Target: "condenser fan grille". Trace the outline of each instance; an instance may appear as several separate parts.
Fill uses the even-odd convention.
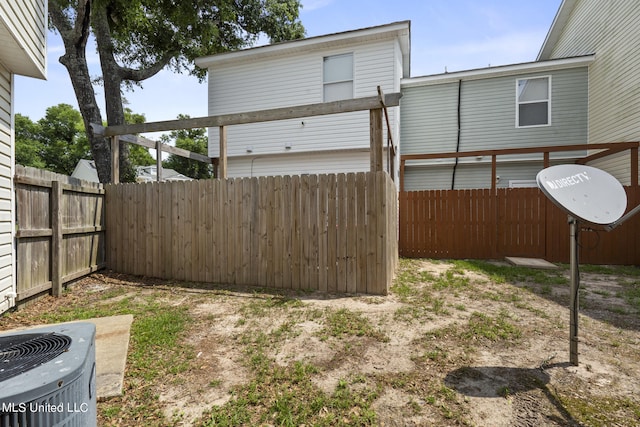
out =
[[[30,334],[24,334],[0,337],[0,382],[23,373],[55,358],[69,349],[72,341],[70,337],[62,334],[52,333],[32,333]]]

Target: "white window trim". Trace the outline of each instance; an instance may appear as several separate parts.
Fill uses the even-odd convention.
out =
[[[515,108],[516,112],[515,123],[515,127],[524,129],[528,128],[543,127],[547,127],[552,125],[552,100],[551,96],[552,92],[552,75],[544,75],[542,76],[535,76],[529,77],[517,78],[515,82]],[[542,78],[547,78],[548,80],[547,108],[548,122],[547,124],[533,125],[519,126],[519,106],[523,104],[539,102],[541,101],[519,102],[518,97],[518,85],[520,81],[525,80],[541,79]]]
[[[322,76],[322,84],[323,102],[326,102],[324,98],[325,87],[328,85],[332,85],[341,83],[352,82],[351,99],[355,98],[355,52],[345,52],[328,55],[323,55],[322,60],[324,64],[325,57],[326,58],[351,55],[352,59],[352,78],[343,80],[337,80],[329,82],[325,81],[324,70],[324,65],[322,65],[323,69]]]

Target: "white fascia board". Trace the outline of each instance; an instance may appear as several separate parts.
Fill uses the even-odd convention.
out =
[[[550,55],[559,39],[577,2],[577,0],[563,0],[558,10],[537,57],[538,61],[550,59]]]
[[[197,58],[194,63],[199,67],[204,68],[230,63],[261,59],[265,57],[271,57],[306,52],[310,50],[340,47],[365,41],[380,39],[394,34],[401,39],[402,50],[405,57],[409,55],[410,43],[410,21],[403,21],[384,25],[338,33],[295,40],[262,46]]]
[[[584,66],[588,66],[595,60],[595,54],[581,56],[543,61],[492,67],[463,71],[416,77],[401,80],[401,88],[409,87],[433,85],[452,82],[484,79],[512,75],[517,75],[526,73],[543,72]]]

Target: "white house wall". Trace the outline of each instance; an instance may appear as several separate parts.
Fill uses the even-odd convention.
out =
[[[323,57],[352,52],[354,56],[354,97],[376,96],[378,84],[386,94],[398,90],[400,73],[398,69],[399,45],[392,39],[384,41],[334,49],[317,50],[294,56],[282,56],[234,65],[217,66],[209,69],[209,114],[214,115],[318,103],[323,102]],[[342,155],[338,152],[343,149],[369,149],[369,111],[362,111],[335,115],[310,117],[301,119],[233,126],[228,127],[228,157],[246,155],[247,159],[266,154],[280,154],[285,155],[304,152],[333,151],[334,160]],[[210,129],[209,157],[219,157],[218,129]],[[389,108],[391,126],[397,136],[398,107]],[[229,161],[229,175],[236,173],[232,170],[239,160]],[[276,168],[273,174],[280,174]]]
[[[640,85],[640,4],[637,0],[578,0],[556,44],[549,56],[553,58],[591,53],[596,54],[594,63],[590,66],[589,143],[640,141],[640,95],[637,90]],[[630,182],[629,156],[615,156],[593,163],[594,166],[601,167],[612,173],[626,185]]]
[[[339,157],[332,153],[316,153],[312,156],[304,154],[293,154],[259,157],[230,158],[228,162],[229,178],[267,176],[339,173],[347,171],[352,172],[364,172],[369,170],[370,166],[369,151],[365,152],[342,152]]]
[[[13,300],[9,300],[9,293],[14,292],[13,243],[13,191],[12,186],[13,166],[13,154],[12,143],[13,139],[12,124],[12,77],[8,70],[0,65],[0,313],[4,312],[13,305]]]

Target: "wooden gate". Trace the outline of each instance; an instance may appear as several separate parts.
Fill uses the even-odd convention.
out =
[[[51,291],[55,295],[60,295],[63,284],[103,268],[105,264],[104,191],[100,184],[92,183],[38,169],[17,165],[14,179],[16,200],[16,289],[18,302],[41,293]]]

